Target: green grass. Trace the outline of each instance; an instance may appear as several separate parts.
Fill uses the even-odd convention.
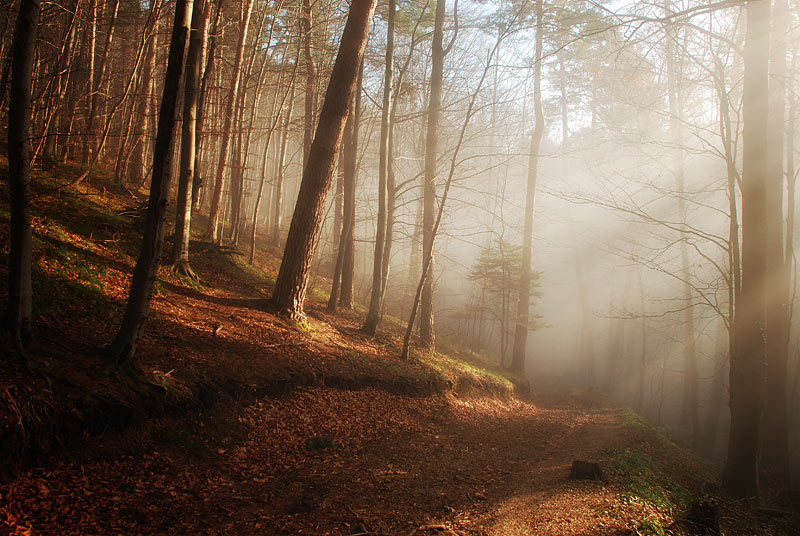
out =
[[[671,479],[668,471],[661,465],[652,459],[646,454],[637,449],[613,449],[611,453],[611,464],[613,472],[620,478],[623,490],[623,494],[629,498],[643,500],[652,504],[658,508],[666,510],[677,508],[685,508],[691,500],[691,495],[688,490]]]

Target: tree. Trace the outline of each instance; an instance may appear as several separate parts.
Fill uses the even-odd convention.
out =
[[[353,0],[343,33],[337,58],[332,72],[315,135],[304,170],[297,202],[290,226],[283,257],[271,300],[274,307],[280,312],[296,320],[304,319],[303,306],[312,257],[318,240],[325,204],[342,138],[349,104],[355,89],[359,69],[368,37],[370,23],[376,0]]]
[[[30,204],[30,137],[32,78],[40,13],[40,0],[21,0],[11,50],[11,77],[8,122],[8,154],[11,219],[8,289],[8,302],[3,321],[11,334],[20,356],[24,357],[23,342],[31,337],[32,291],[31,277],[32,265],[32,238]]]
[[[377,224],[373,263],[373,269],[371,295],[368,312],[362,329],[367,334],[374,335],[380,320],[381,307],[385,291],[385,284],[384,271],[388,271],[388,256],[385,252],[387,237],[387,220],[388,184],[389,162],[391,157],[389,153],[389,138],[394,68],[393,62],[394,50],[394,31],[396,4],[395,0],[389,0],[387,7],[387,40],[385,57],[384,88],[381,115],[381,124],[379,148],[379,191]]]
[[[222,137],[221,137],[215,185],[210,207],[208,236],[212,241],[216,241],[220,238],[219,231],[219,222],[224,180],[225,169],[230,148],[230,139],[232,132],[233,121],[237,114],[236,106],[239,96],[239,88],[241,80],[241,68],[244,49],[252,11],[253,0],[245,0],[246,3],[243,10],[240,23],[240,29],[233,69],[233,78],[223,119]]]
[[[767,97],[768,93],[769,7],[768,2],[751,2],[745,5],[747,25],[744,50],[743,125],[742,218],[742,287],[734,324],[736,351],[731,357],[730,380],[731,423],[727,458],[722,482],[731,492],[740,497],[751,497],[758,495],[758,459],[763,403],[762,394],[765,360],[765,282],[767,278],[766,249],[768,234],[766,211],[766,191],[768,119]]]
[[[153,161],[153,171],[141,249],[134,270],[128,300],[120,328],[115,337],[105,351],[109,366],[119,371],[135,373],[138,369],[134,361],[136,348],[148,317],[154,284],[163,246],[170,178],[173,133],[176,120],[178,95],[183,75],[185,54],[189,40],[192,18],[193,0],[176,0],[175,15],[159,116]]]
[[[541,84],[542,76],[544,17],[543,0],[538,0],[536,4],[536,29],[534,61],[534,86],[533,93],[535,122],[530,144],[523,233],[521,278],[518,295],[516,322],[512,357],[511,370],[519,375],[523,373],[526,355],[527,341],[527,335],[530,328],[529,323],[530,293],[532,272],[531,267],[531,261],[533,242],[533,224],[539,152],[544,131],[544,115],[542,105],[542,95]]]
[[[425,146],[425,156],[423,186],[423,263],[426,267],[420,305],[420,341],[423,346],[433,350],[435,346],[433,296],[433,245],[435,230],[436,163],[438,155],[439,116],[441,111],[441,99],[444,64],[444,59],[455,41],[455,34],[446,49],[443,45],[443,30],[445,14],[445,0],[437,0],[436,3],[431,53],[431,68],[429,101],[427,113],[427,132]],[[454,12],[457,12],[457,2],[454,7]],[[431,261],[424,261],[428,256]]]
[[[783,236],[784,134],[786,129],[785,118],[786,84],[786,36],[789,32],[788,23],[788,8],[786,0],[776,0],[774,4],[773,23],[770,56],[770,85],[767,195],[766,199],[767,207],[769,242],[767,246],[767,297],[766,326],[767,330],[766,349],[766,385],[761,460],[762,475],[772,484],[783,489],[788,489],[790,472],[789,453],[789,421],[787,413],[787,376],[792,292],[790,291],[792,278],[791,271],[792,256],[791,229],[787,226],[786,241]],[[795,198],[788,197],[788,206],[791,211]]]
[[[187,54],[185,72],[181,142],[180,167],[177,197],[175,239],[172,255],[175,272],[192,279],[197,279],[189,263],[189,242],[191,230],[192,201],[191,203],[192,186],[195,175],[196,158],[197,116],[200,76],[203,42],[205,38],[204,30],[209,11],[205,6],[205,0],[195,0],[192,15],[192,27]]]

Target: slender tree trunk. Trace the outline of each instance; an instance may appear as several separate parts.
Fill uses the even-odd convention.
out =
[[[244,48],[252,11],[253,0],[247,0],[242,14],[241,27],[235,56],[232,85],[223,119],[222,135],[218,158],[215,186],[210,208],[208,236],[211,240],[216,242],[219,238],[219,222],[224,180],[224,173],[227,162],[233,121],[236,115],[235,105],[238,99],[241,76],[241,68]]]
[[[189,39],[193,0],[176,0],[175,17],[170,45],[154,151],[153,170],[142,246],[134,270],[127,304],[120,329],[106,351],[108,364],[115,369],[133,372],[138,369],[134,360],[135,352],[149,313],[151,298],[163,245],[167,210],[167,198],[169,192],[173,133],[176,121],[178,95],[181,85],[184,59]]]
[[[341,284],[341,279],[344,255],[344,244],[347,240],[348,224],[349,216],[345,214],[342,207],[342,225],[340,231],[336,257],[334,267],[331,289],[327,306],[328,311],[335,312],[338,306]],[[344,197],[344,178],[343,159],[340,155],[338,168],[337,187],[340,182],[342,186],[342,197]],[[348,135],[348,127],[346,124],[342,143],[346,146]],[[350,117],[348,117],[348,124],[350,121]]]
[[[511,371],[517,374],[523,374],[526,357],[527,339],[529,328],[529,314],[532,276],[531,263],[533,240],[533,224],[535,205],[535,194],[538,171],[538,155],[544,131],[544,119],[541,90],[543,47],[543,0],[537,0],[536,7],[537,16],[536,21],[535,55],[534,78],[534,103],[535,124],[531,139],[528,169],[522,251],[522,261],[515,330],[511,367]]]
[[[343,147],[344,169],[344,202],[345,224],[347,231],[344,236],[343,249],[342,272],[341,276],[339,305],[346,309],[352,309],[354,302],[355,249],[356,198],[355,193],[358,176],[358,169],[357,162],[361,109],[362,78],[363,64],[360,69],[351,113],[352,123],[346,130],[349,134]]]
[[[10,207],[11,211],[10,232],[10,247],[8,281],[8,301],[3,322],[11,333],[18,351],[22,352],[22,343],[31,337],[31,322],[32,288],[31,283],[32,261],[32,238],[30,204],[30,160],[31,156],[30,137],[32,78],[40,13],[40,0],[21,0],[11,48],[11,77],[8,122],[8,152]]]
[[[96,89],[96,50],[97,10],[97,0],[89,0],[87,20],[86,46],[87,60],[88,64],[87,68],[88,76],[86,102],[84,106],[84,112],[85,122],[83,135],[82,162],[85,166],[89,163],[92,156],[91,152],[92,134],[94,127],[94,119],[92,115],[92,101],[95,97]]]
[[[134,138],[130,167],[129,181],[134,185],[138,186],[144,183],[147,172],[146,156],[149,143],[147,137],[148,129],[148,118],[150,117],[152,108],[150,100],[150,96],[153,90],[154,82],[153,76],[156,68],[157,28],[158,15],[160,8],[160,2],[155,0],[151,6],[150,21],[150,34],[145,44],[145,52],[144,67],[140,76],[140,94],[135,114],[135,122],[133,130]]]
[[[765,196],[767,165],[768,113],[767,98],[768,92],[769,6],[768,2],[751,2],[746,5],[747,29],[744,51],[743,124],[742,227],[742,287],[737,309],[735,327],[736,352],[732,355],[730,387],[731,424],[727,459],[722,483],[738,497],[751,497],[758,495],[758,460],[763,402],[762,390],[765,362],[765,342],[763,336],[765,325],[766,244],[768,237]]]
[[[295,84],[293,81],[291,88],[289,99],[289,105],[287,109],[284,121],[277,166],[277,174],[274,187],[273,200],[273,209],[271,229],[271,245],[276,248],[280,246],[280,230],[282,219],[283,188],[285,177],[285,163],[288,141],[288,137],[294,105],[295,91]]]
[[[433,245],[436,196],[436,166],[438,142],[438,126],[441,107],[441,98],[445,52],[443,46],[443,29],[445,14],[445,0],[436,0],[436,5],[431,57],[432,64],[429,100],[427,115],[427,132],[425,150],[425,161],[423,191],[423,261],[429,271],[424,276],[425,283],[422,292],[420,306],[420,342],[422,346],[431,350],[435,349],[434,312],[433,302],[434,296],[434,280],[433,276],[434,264],[432,245]],[[430,256],[430,262],[424,261]]]
[[[392,97],[394,67],[393,63],[394,47],[394,23],[396,7],[395,0],[389,0],[387,21],[387,40],[385,57],[384,86],[381,119],[381,126],[379,148],[379,191],[376,235],[374,252],[371,297],[365,322],[362,328],[364,332],[370,335],[374,335],[380,321],[381,307],[385,289],[384,284],[384,268],[385,249],[386,245],[388,189],[388,170],[390,157],[389,148],[389,137]]]
[[[192,204],[193,210],[199,210],[200,191],[205,185],[207,179],[204,179],[201,168],[202,154],[201,148],[204,135],[205,111],[209,99],[208,84],[213,74],[214,58],[219,19],[223,0],[217,0],[213,23],[209,27],[209,13],[204,13],[204,19],[206,23],[204,27],[203,49],[202,53],[205,63],[202,73],[199,89],[196,122],[196,142],[194,172],[194,176],[192,184]],[[210,2],[208,2],[206,11],[210,11]],[[206,36],[210,36],[208,46]],[[207,141],[206,146],[210,145]]]
[[[702,448],[705,456],[711,458],[717,451],[720,423],[726,400],[725,392],[726,388],[725,378],[728,373],[729,363],[729,335],[724,323],[720,322],[716,340],[716,347],[713,364],[711,388],[705,422],[703,427]]]
[[[301,20],[303,40],[303,48],[306,71],[305,96],[304,136],[303,141],[303,167],[306,165],[312,141],[314,123],[313,119],[314,113],[316,73],[312,51],[312,10],[310,0],[303,0],[303,15]]]
[[[286,101],[293,92],[296,70],[295,70],[289,83],[289,88],[287,88],[276,110],[274,106],[272,111],[273,119],[272,123],[269,127],[266,137],[261,169],[261,178],[254,205],[250,243],[249,264],[253,264],[255,255],[256,235],[256,230],[260,205],[266,180],[268,156],[272,136],[280,121],[282,111]]]
[[[184,91],[179,180],[176,204],[175,240],[172,255],[175,264],[173,268],[178,274],[197,279],[189,264],[189,242],[191,234],[191,224],[192,206],[191,199],[193,178],[195,174],[196,152],[198,94],[204,34],[202,30],[205,25],[204,14],[209,13],[205,6],[205,0],[194,0],[192,11],[192,27],[186,59]]]
[[[693,298],[689,280],[691,276],[689,265],[686,225],[687,216],[685,194],[684,153],[681,146],[683,135],[681,127],[681,119],[683,110],[679,79],[681,75],[681,61],[676,56],[674,41],[678,38],[677,31],[671,26],[667,26],[665,49],[667,75],[670,139],[674,156],[674,166],[672,170],[676,184],[677,204],[680,226],[680,240],[681,278],[684,282],[683,289],[683,384],[681,422],[681,430],[686,433],[692,446],[699,446],[698,378],[694,323]],[[670,0],[664,0],[665,17],[673,13]]]
[[[310,267],[321,227],[326,195],[330,187],[331,180],[344,129],[348,107],[356,87],[359,70],[369,33],[369,28],[376,0],[353,0],[341,40],[339,52],[332,73],[314,140],[306,163],[281,265],[272,298],[273,305],[281,312],[297,319],[304,318],[303,305]]]
[[[93,88],[89,104],[90,108],[89,117],[89,126],[87,130],[89,134],[89,149],[90,158],[95,156],[94,152],[101,150],[97,145],[97,134],[94,130],[97,123],[99,108],[101,107],[100,98],[101,93],[105,84],[106,67],[108,62],[108,57],[113,41],[119,9],[120,0],[114,0],[110,17],[109,26],[107,31],[102,53],[97,59],[96,72],[93,77],[94,88]]]

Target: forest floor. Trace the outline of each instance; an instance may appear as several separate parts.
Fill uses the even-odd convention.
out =
[[[108,193],[101,183],[65,186],[75,170],[56,166],[38,178],[34,200],[35,340],[27,349],[38,365],[39,376],[32,378],[14,360],[0,359],[0,534],[298,534],[356,536],[401,535],[657,535],[681,532],[681,521],[692,498],[716,488],[706,465],[631,412],[596,394],[559,386],[520,392],[509,378],[466,351],[417,356],[411,363],[399,360],[400,326],[386,320],[375,339],[360,334],[360,312],[328,313],[322,303],[325,280],[319,277],[307,303],[308,323],[294,324],[263,310],[278,263],[275,251],[262,251],[251,268],[238,251],[194,240],[191,262],[203,284],[180,279],[165,265],[160,273],[151,316],[139,350],[146,387],[106,373],[100,350],[109,341],[120,320],[137,246],[136,226],[122,214],[136,204],[133,196]],[[797,517],[788,512],[763,510],[719,496],[725,534],[799,534]],[[600,462],[603,478],[581,481],[568,479],[572,460]],[[0,279],[6,280],[8,208],[0,204]],[[12,354],[6,335],[0,336],[0,354]]]

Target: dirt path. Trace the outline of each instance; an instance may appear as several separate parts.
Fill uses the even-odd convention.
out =
[[[51,469],[28,472],[3,489],[0,516],[10,534],[96,534],[119,533],[164,534],[409,534],[513,535],[520,534],[626,534],[626,521],[608,508],[614,501],[615,491],[599,482],[574,482],[566,479],[572,459],[601,459],[620,437],[620,420],[615,410],[548,408],[515,400],[459,399],[448,397],[404,397],[376,389],[349,391],[321,387],[300,389],[280,398],[263,398],[246,407],[224,407],[191,423],[165,422],[151,430],[131,431],[83,459]]]
[[[257,290],[204,263],[202,254],[194,265],[215,290],[193,290],[167,283],[155,303],[156,319],[149,325],[140,349],[150,367],[168,377],[173,368],[195,380],[208,377],[224,388],[227,377],[287,385],[270,396],[224,397],[209,411],[142,421],[134,427],[78,442],[79,450],[67,450],[46,469],[28,470],[0,489],[0,534],[145,534],[272,535],[295,534],[353,536],[453,534],[460,535],[510,535],[631,534],[629,517],[620,513],[616,490],[608,484],[566,480],[573,459],[599,460],[627,437],[617,410],[591,406],[524,402],[517,399],[459,398],[453,395],[411,396],[391,354],[391,334],[377,340],[362,336],[355,319],[329,317],[321,308],[310,307],[312,332],[301,333],[259,308]]]

